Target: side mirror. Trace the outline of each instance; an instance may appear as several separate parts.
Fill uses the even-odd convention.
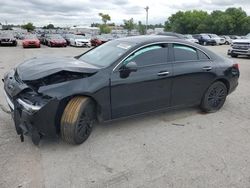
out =
[[[131,72],[136,72],[137,70],[137,66],[136,62],[132,62],[134,61],[130,62],[123,67]]]
[[[123,78],[127,78],[130,74],[132,72],[136,72],[137,70],[137,64],[134,62],[130,62],[127,64],[122,66],[119,71],[120,73],[120,77]]]

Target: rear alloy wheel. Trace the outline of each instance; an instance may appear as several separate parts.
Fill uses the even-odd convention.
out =
[[[90,98],[86,97],[80,96],[74,98],[70,100],[65,109],[62,116],[61,121],[61,136],[64,141],[70,144],[75,144],[75,145],[83,143],[89,136],[91,134],[94,121],[94,104],[93,102]]]
[[[211,112],[215,112],[219,110],[223,105],[226,99],[227,95],[227,88],[224,83],[223,83],[219,81],[214,83],[208,88],[208,89],[204,95],[202,100],[201,102],[201,106],[200,106],[203,111],[211,113]]]

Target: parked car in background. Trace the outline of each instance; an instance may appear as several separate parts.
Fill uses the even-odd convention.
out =
[[[229,35],[229,37],[233,40],[237,39],[241,39],[241,37],[236,35]]]
[[[229,36],[223,35],[219,37],[226,39],[225,40],[225,43],[224,44],[228,45],[232,43],[232,40]]]
[[[25,36],[27,33],[26,34],[22,33],[18,33],[18,31],[15,36],[16,39],[23,40]]]
[[[220,45],[225,44],[225,39],[221,37],[217,36],[219,35],[213,34],[207,34],[211,39],[215,40],[217,45]]]
[[[67,46],[67,42],[66,41],[61,35],[57,34],[49,34],[51,35],[47,35],[47,37],[45,39],[45,44],[50,47],[65,47]]]
[[[47,41],[45,40],[52,34],[41,33],[43,34],[38,35],[38,38],[41,44],[47,45]]]
[[[109,39],[105,37],[104,37],[101,35],[97,36],[96,36],[90,40],[92,46],[98,46],[102,44],[107,42],[108,40],[109,42]]]
[[[154,36],[139,36],[113,40],[80,55],[74,58],[66,57],[55,57],[33,58],[24,62],[4,75],[4,90],[7,101],[14,116],[14,120],[17,133],[23,138],[23,134],[30,134],[34,144],[38,144],[41,137],[56,137],[60,135],[65,142],[72,144],[80,144],[87,140],[93,128],[93,124],[97,121],[107,121],[156,111],[189,106],[198,106],[205,112],[215,112],[221,109],[228,95],[235,90],[238,84],[239,73],[238,64],[228,59],[222,57],[202,46],[172,37]]]
[[[69,38],[70,44],[71,46],[80,47],[91,47],[91,39],[86,36],[78,35],[73,35]]]
[[[184,35],[184,37],[186,38],[184,39],[190,42],[196,43],[200,43],[199,42],[197,39],[193,38],[193,36],[189,34]]]
[[[70,38],[71,38],[75,35],[73,34],[63,34],[62,36],[66,41],[68,46],[69,44],[70,46]]]
[[[206,34],[194,34],[193,37],[199,41],[199,44],[204,45],[211,45],[213,46],[217,44],[215,40],[214,39],[210,39],[212,38],[208,35]]]
[[[24,36],[24,38],[22,42],[23,48],[32,47],[40,48],[40,42],[36,35],[29,34],[29,35]]]
[[[8,45],[13,46],[17,46],[17,41],[13,34],[11,33],[0,33],[0,46]]]
[[[248,39],[246,36],[246,39],[237,39],[232,41],[231,47],[226,54],[231,55],[231,57],[235,57],[235,58],[239,56],[240,55],[246,56],[250,57],[250,36]]]

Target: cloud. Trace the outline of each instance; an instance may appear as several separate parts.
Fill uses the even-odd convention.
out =
[[[54,0],[0,0],[0,22],[4,23],[6,22],[16,24],[21,24],[31,22],[38,26],[42,26],[47,24],[52,23],[58,26],[88,25],[94,22],[101,22],[101,18],[97,14],[101,12],[109,14],[111,17],[111,21],[119,24],[123,22],[124,19],[134,18],[136,22],[140,20],[144,23],[146,13],[143,7],[149,6],[149,23],[162,23],[172,14],[180,10],[187,10],[200,9],[208,11],[217,10],[225,10],[226,8],[234,6],[241,7],[250,15],[250,0],[188,0],[190,1],[182,0],[169,0],[167,1],[157,0],[113,0]]]

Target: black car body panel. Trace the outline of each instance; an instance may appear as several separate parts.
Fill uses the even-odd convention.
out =
[[[146,37],[132,37],[115,40],[104,44],[96,48],[102,48],[117,41],[120,43],[127,42],[134,44],[129,48],[122,46],[120,47],[128,49],[122,54],[112,63],[105,67],[92,65],[88,62],[84,62],[78,59],[81,55],[75,59],[71,58],[34,58],[21,64],[4,76],[4,89],[6,93],[7,99],[14,115],[15,124],[20,135],[23,132],[38,132],[43,135],[54,137],[60,130],[60,119],[64,109],[70,99],[76,96],[82,95],[90,97],[96,103],[98,120],[102,121],[106,121],[162,109],[175,108],[179,106],[187,106],[199,104],[204,93],[210,85],[217,80],[223,81],[228,87],[228,93],[232,92],[238,85],[239,72],[238,69],[234,69],[234,62],[217,55],[203,47],[199,45],[182,40],[163,36],[148,36]],[[159,58],[159,53],[155,53],[148,57],[146,53],[138,57],[137,62],[148,62],[153,64],[143,65],[138,64],[136,72],[127,72],[123,64],[123,62],[141,50],[155,45],[162,50]],[[182,61],[178,59],[181,54],[177,56],[177,52],[181,53],[184,48],[190,48],[188,53],[193,50],[197,53],[197,60],[185,61],[186,55]],[[158,58],[162,63],[154,64]]]

